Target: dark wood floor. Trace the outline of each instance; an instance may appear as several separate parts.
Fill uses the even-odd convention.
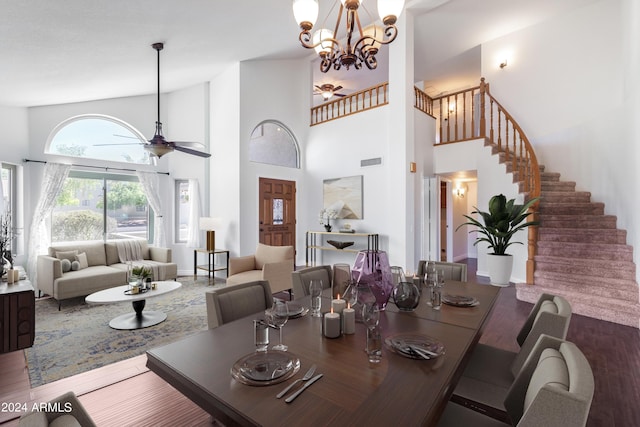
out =
[[[69,390],[75,391],[86,408],[99,426],[210,426],[210,419],[207,414],[145,367],[145,355],[32,389],[29,385],[23,352],[0,355],[0,402],[43,402]],[[640,426],[640,334],[640,330],[578,315],[573,315],[567,339],[577,344],[586,355],[594,372],[596,389],[587,426],[591,427]],[[515,338],[520,327],[533,305],[519,301],[515,297],[515,290],[512,286],[502,289],[495,310],[480,342],[515,351],[519,350]],[[16,426],[18,420],[10,414],[0,412],[0,423],[4,426]],[[469,261],[469,281],[487,282],[485,278],[475,278],[475,262]]]

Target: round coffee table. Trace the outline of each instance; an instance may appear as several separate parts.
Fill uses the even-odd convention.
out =
[[[162,322],[167,319],[167,314],[159,311],[143,311],[146,303],[146,299],[162,295],[179,289],[182,285],[180,282],[172,281],[156,281],[156,289],[147,291],[143,293],[129,295],[124,293],[129,289],[129,285],[125,285],[107,289],[93,293],[87,296],[85,301],[90,304],[105,304],[129,301],[131,302],[135,313],[129,313],[121,315],[113,319],[109,322],[109,326],[114,329],[125,330],[139,329],[153,326]]]

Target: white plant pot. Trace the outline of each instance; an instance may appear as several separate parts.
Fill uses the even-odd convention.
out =
[[[513,255],[503,255],[487,254],[488,269],[490,278],[490,282],[492,285],[504,287],[508,286],[509,284],[513,266]]]

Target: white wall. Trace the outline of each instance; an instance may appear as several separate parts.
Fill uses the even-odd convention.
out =
[[[640,184],[636,170],[640,159],[638,147],[639,127],[637,118],[640,114],[638,80],[640,70],[638,64],[640,15],[638,2],[631,0],[602,0],[483,45],[482,73],[491,84],[491,91],[518,121],[532,142],[540,161],[549,171],[561,173],[561,180],[576,181],[576,190],[591,191],[593,201],[605,203],[605,213],[618,216],[618,227],[628,230],[627,242],[635,247],[634,257],[636,264],[640,259],[640,232],[635,214],[640,207],[640,199],[630,196],[638,193]],[[508,66],[501,70],[495,65],[504,50],[514,52]]]
[[[203,143],[203,147],[189,147],[197,150],[208,152],[209,135],[208,131],[209,117],[209,84],[205,83],[167,94],[167,124],[164,128],[164,134],[168,141],[189,141]],[[178,275],[189,275],[193,273],[193,248],[188,246],[184,243],[175,243],[175,184],[175,180],[184,179],[197,179],[199,183],[199,192],[202,208],[206,204],[206,172],[211,160],[176,151],[167,156],[170,179],[166,180],[171,186],[166,188],[166,193],[171,195],[169,205],[165,207],[171,222],[168,226],[167,243],[172,249],[173,261],[179,265]],[[204,232],[200,232],[200,247],[204,247]],[[205,210],[201,209],[201,215],[206,217]],[[198,223],[193,226],[198,227]]]

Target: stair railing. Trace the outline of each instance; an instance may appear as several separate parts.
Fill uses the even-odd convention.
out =
[[[434,98],[433,102],[439,109],[438,125],[439,129],[439,143],[449,143],[484,137],[499,153],[503,153],[504,159],[514,176],[514,180],[520,184],[520,192],[525,193],[528,200],[540,196],[541,187],[540,170],[536,155],[527,137],[517,122],[491,94],[489,84],[482,78],[479,86]],[[538,236],[537,227],[528,227],[528,253],[526,282],[532,285]],[[532,220],[536,220],[538,215],[538,202],[530,208]]]

